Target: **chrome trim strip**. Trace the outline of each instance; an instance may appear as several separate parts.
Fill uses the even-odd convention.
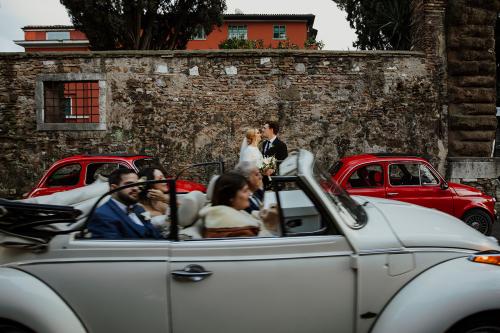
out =
[[[367,255],[388,254],[397,254],[410,253],[441,252],[447,252],[462,253],[468,255],[478,252],[477,251],[468,249],[454,248],[440,248],[430,247],[428,248],[393,248],[383,249],[363,250],[358,253],[358,255],[363,256]]]

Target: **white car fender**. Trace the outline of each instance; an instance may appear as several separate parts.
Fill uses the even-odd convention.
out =
[[[55,292],[42,282],[34,277],[24,272],[12,268],[2,267],[0,270],[0,297],[3,301],[0,304],[0,318],[10,320],[21,324],[39,333],[85,333],[86,330],[79,319],[69,307]]]
[[[463,257],[448,261],[433,267],[419,275],[398,292],[385,308],[372,328],[371,332],[376,333],[398,332],[413,333],[444,332],[460,320],[481,312],[491,310],[500,310],[500,267],[486,264],[472,262]]]

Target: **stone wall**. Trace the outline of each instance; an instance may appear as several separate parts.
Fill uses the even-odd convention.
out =
[[[498,212],[500,209],[500,181],[499,177],[500,173],[500,158],[462,157],[450,157],[448,160],[446,178],[453,182],[472,186],[497,199],[496,208]]]
[[[447,17],[447,37],[449,101],[449,156],[478,156],[487,157],[491,156],[493,141],[497,124],[495,115],[496,111],[496,68],[495,45],[495,26],[500,5],[500,0],[454,0],[448,2]]]
[[[442,129],[446,127],[438,79],[429,68],[425,54],[416,52],[338,52],[316,51],[252,51],[113,52],[80,54],[0,54],[0,144],[2,148],[0,176],[0,195],[17,196],[28,190],[49,166],[57,159],[80,153],[143,152],[160,157],[170,173],[189,163],[215,160],[221,155],[230,167],[236,163],[244,128],[261,126],[267,119],[278,120],[282,126],[281,136],[291,149],[304,148],[314,151],[322,165],[327,166],[340,156],[365,152],[408,152],[431,156],[434,163],[443,167],[446,155],[447,139]],[[103,75],[106,81],[106,131],[37,131],[35,83],[40,74],[91,73]]]

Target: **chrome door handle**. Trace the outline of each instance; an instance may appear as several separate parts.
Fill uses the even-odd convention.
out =
[[[390,196],[394,196],[400,194],[397,192],[388,192],[387,195]]]
[[[196,282],[202,281],[204,279],[213,274],[213,272],[205,270],[201,265],[192,264],[187,266],[182,270],[178,270],[171,272],[174,279],[179,281]]]

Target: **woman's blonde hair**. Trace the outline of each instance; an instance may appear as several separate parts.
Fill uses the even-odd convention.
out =
[[[248,145],[251,145],[254,141],[256,138],[257,133],[258,129],[254,128],[251,128],[246,131],[246,137]]]

